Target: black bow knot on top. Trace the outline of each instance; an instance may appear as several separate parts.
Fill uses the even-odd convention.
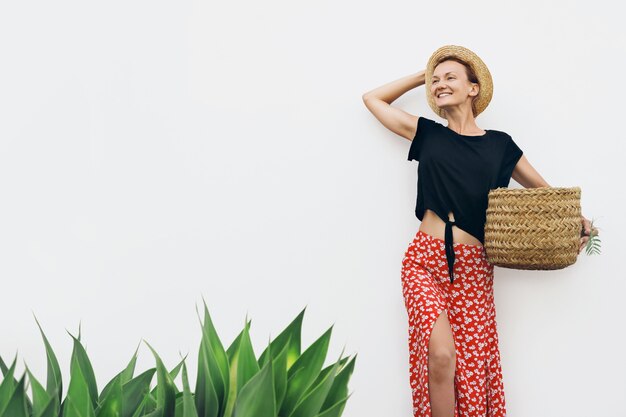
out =
[[[445,218],[446,227],[445,225],[445,249],[448,266],[450,281],[452,284],[454,279],[453,273],[455,257],[453,243],[452,226],[457,224],[455,222]]]

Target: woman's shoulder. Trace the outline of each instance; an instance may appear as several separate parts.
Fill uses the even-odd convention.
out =
[[[420,136],[424,135],[429,136],[433,134],[438,128],[440,124],[433,120],[424,116],[418,116],[416,130],[414,139]]]
[[[424,132],[428,132],[433,135],[439,135],[446,127],[441,123],[433,119],[423,116],[418,116],[418,129]]]
[[[440,124],[440,123],[427,117],[423,116],[418,116],[418,126],[422,124],[427,125],[435,125]]]
[[[509,134],[504,131],[496,129],[488,129],[489,131],[501,136],[509,136]]]

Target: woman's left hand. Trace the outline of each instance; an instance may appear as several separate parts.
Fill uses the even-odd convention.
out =
[[[579,254],[588,242],[591,231],[591,222],[586,218],[582,215],[581,216],[581,221],[582,225],[581,232],[580,244],[578,252]]]

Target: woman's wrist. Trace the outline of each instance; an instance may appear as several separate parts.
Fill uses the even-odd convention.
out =
[[[417,76],[417,86],[421,86],[425,84],[425,74],[426,70],[423,70],[415,74],[416,78]]]

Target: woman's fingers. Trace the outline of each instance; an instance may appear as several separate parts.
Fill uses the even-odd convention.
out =
[[[597,228],[591,228],[591,223],[588,219],[581,215],[581,220],[582,226],[580,242],[578,253],[580,253],[586,245],[590,238],[590,236],[597,236],[599,233]]]
[[[591,230],[591,222],[586,218],[582,215],[581,214],[581,218],[582,228],[581,235],[589,235]]]
[[[578,253],[580,253],[587,243],[587,242],[589,239],[589,237],[587,236],[580,238],[580,244],[579,248]]]

